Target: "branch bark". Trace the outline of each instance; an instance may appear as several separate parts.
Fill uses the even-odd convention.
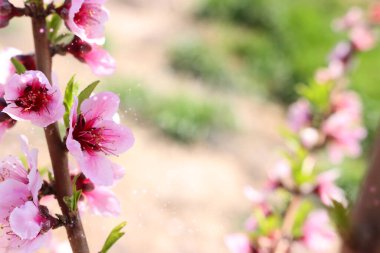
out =
[[[380,131],[379,132],[375,144],[369,169],[365,178],[362,184],[361,190],[351,215],[351,222],[350,231],[348,231],[347,238],[343,238],[344,242],[341,252],[344,253],[380,253]]]
[[[302,197],[298,195],[294,195],[289,205],[285,215],[283,224],[281,229],[280,236],[279,240],[273,252],[276,253],[284,253],[288,252],[291,245],[292,230],[294,225],[298,209],[300,206],[302,199]]]
[[[64,216],[69,218],[70,222],[65,226],[72,249],[74,253],[89,253],[89,250],[85,234],[79,214],[71,212],[63,200],[65,196],[72,196],[72,184],[68,167],[68,157],[67,152],[59,131],[58,123],[54,123],[44,129],[47,143],[52,164],[55,179],[55,183],[54,185],[57,199]],[[52,83],[51,72],[52,74],[52,59],[50,55],[48,36],[46,29],[46,19],[44,15],[40,15],[44,9],[42,0],[34,2],[36,5],[36,14],[32,19],[32,24],[34,41],[36,58],[37,69],[43,72],[49,80]]]

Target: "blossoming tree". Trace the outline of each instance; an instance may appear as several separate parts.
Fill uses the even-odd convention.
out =
[[[308,85],[302,85],[298,88],[299,100],[290,106],[288,113],[288,127],[284,134],[286,148],[273,170],[269,172],[268,180],[263,189],[259,191],[249,186],[244,192],[254,208],[246,223],[246,232],[226,236],[226,244],[231,253],[255,253],[330,252],[333,244],[340,238],[343,244],[342,253],[380,252],[378,233],[380,227],[378,215],[380,206],[378,195],[380,156],[379,142],[376,145],[373,161],[355,207],[346,199],[345,192],[336,185],[340,172],[334,167],[341,163],[344,157],[357,158],[361,153],[361,142],[366,136],[366,130],[362,125],[362,106],[359,96],[349,88],[348,72],[352,69],[355,54],[372,49],[377,41],[373,26],[379,23],[379,6],[375,6],[368,16],[360,8],[354,7],[343,17],[334,22],[333,27],[338,31],[347,32],[347,40],[337,44],[329,56],[327,67],[317,70],[315,76]],[[323,162],[326,155],[330,163]]]
[[[37,161],[38,149],[30,148],[26,136],[20,136],[21,147],[26,162],[13,155],[4,158],[0,163],[0,252],[36,252],[51,239],[51,230],[65,227],[71,247],[64,252],[88,253],[89,250],[79,211],[91,210],[96,214],[109,216],[119,214],[121,205],[108,187],[114,185],[124,174],[123,167],[110,161],[109,156],[121,154],[129,149],[135,141],[130,130],[119,123],[116,116],[120,101],[116,94],[109,92],[92,93],[99,82],[94,82],[78,93],[79,86],[72,77],[62,91],[52,72],[52,58],[56,55],[70,54],[80,61],[87,64],[96,75],[106,75],[114,73],[115,61],[101,46],[105,43],[104,32],[104,24],[108,17],[108,12],[103,5],[104,1],[76,0],[67,0],[63,4],[45,3],[41,0],[25,1],[23,8],[16,7],[7,0],[0,0],[0,28],[6,27],[13,17],[29,17],[32,24],[35,49],[34,53],[25,54],[14,48],[6,48],[0,56],[0,138],[19,121],[27,121],[44,130],[51,160],[53,172],[42,175]],[[123,235],[122,231],[123,223],[114,229],[99,252],[105,253]],[[61,214],[52,214],[42,199],[52,195],[58,202],[61,209]],[[60,131],[60,123],[64,126],[65,131]],[[69,164],[69,154],[74,160]]]

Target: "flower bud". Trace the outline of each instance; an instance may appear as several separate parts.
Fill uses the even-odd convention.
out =
[[[5,0],[0,0],[0,28],[6,27],[8,25],[9,21],[13,16],[12,14],[13,6],[9,1]]]

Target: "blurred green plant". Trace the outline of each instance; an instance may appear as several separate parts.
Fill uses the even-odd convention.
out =
[[[239,58],[243,61],[242,68],[246,70],[246,75],[250,77],[252,85],[263,85],[267,94],[281,102],[289,103],[295,99],[294,86],[299,83],[308,81],[317,67],[322,65],[325,61],[325,56],[337,40],[339,36],[330,29],[330,24],[333,19],[344,12],[342,2],[338,0],[305,1],[301,0],[286,0],[282,1],[270,0],[203,0],[197,12],[198,17],[235,24],[236,30],[242,31],[236,36],[232,36],[225,38],[230,41],[228,46],[231,50],[231,55]],[[223,61],[228,62],[230,58]]]
[[[119,81],[114,83],[124,83],[110,88],[120,95],[122,105],[125,110],[132,108],[146,121],[148,121],[160,129],[162,132],[175,139],[184,142],[193,142],[199,140],[210,138],[215,134],[233,130],[235,125],[235,120],[232,112],[228,106],[216,100],[210,99],[204,99],[186,94],[176,94],[168,96],[163,96],[155,94],[130,80],[122,81]]]
[[[219,59],[218,55],[213,52],[211,48],[201,41],[195,40],[189,40],[187,41],[180,42],[173,46],[169,51],[169,58],[171,67],[175,70],[184,73],[191,75],[192,77],[199,78],[214,86],[228,87],[231,83],[230,77],[227,72],[225,66],[222,64],[223,60]]]

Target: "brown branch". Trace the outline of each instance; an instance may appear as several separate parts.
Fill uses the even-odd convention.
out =
[[[380,253],[380,131],[377,137],[372,155],[372,160],[365,178],[363,181],[360,193],[352,212],[350,230],[347,234],[347,238],[344,238],[344,244],[341,251],[343,253]]]
[[[58,123],[54,123],[44,129],[47,143],[51,159],[55,180],[55,186],[56,197],[59,203],[63,215],[69,219],[69,224],[65,226],[72,249],[74,253],[89,253],[89,250],[86,238],[79,214],[71,212],[64,202],[63,197],[72,195],[72,185],[68,168],[68,157],[67,152],[59,131]],[[36,14],[32,19],[33,33],[36,57],[37,69],[43,72],[51,82],[52,64],[52,59],[50,55],[48,38],[46,28],[46,20],[44,15],[40,15]],[[36,2],[36,10],[43,14],[44,10],[42,0]]]
[[[284,253],[288,252],[291,245],[292,235],[292,231],[295,221],[298,209],[299,209],[302,199],[303,198],[299,195],[293,195],[292,199],[289,205],[285,214],[284,221],[281,228],[279,240],[273,252],[274,253]]]

